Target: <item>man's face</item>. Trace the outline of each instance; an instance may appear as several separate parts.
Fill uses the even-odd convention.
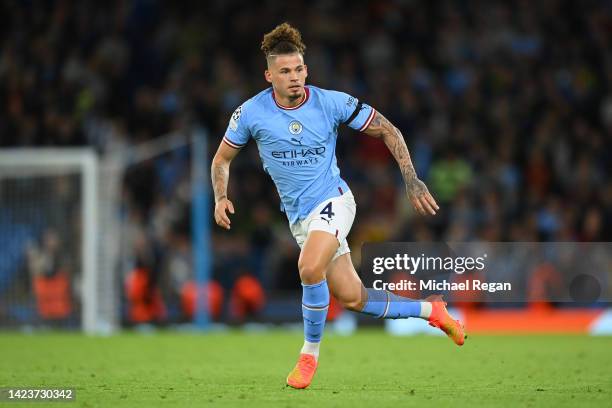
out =
[[[307,67],[304,63],[302,54],[294,53],[268,58],[268,68],[265,72],[266,79],[273,87],[276,94],[283,98],[287,98],[293,100],[301,98],[304,94],[304,87],[307,74]]]

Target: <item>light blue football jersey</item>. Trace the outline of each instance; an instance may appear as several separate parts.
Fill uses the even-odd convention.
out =
[[[270,175],[276,186],[281,200],[281,210],[285,211],[290,223],[305,219],[316,206],[327,199],[341,195],[349,189],[345,181],[341,178],[335,154],[338,125],[345,124],[356,130],[363,131],[368,127],[375,114],[375,109],[343,92],[321,89],[310,85],[305,87],[305,98],[299,105],[290,108],[284,107],[276,102],[272,88],[266,89],[244,103],[232,114],[224,139],[225,143],[234,148],[241,148],[252,138],[256,141],[264,170]]]

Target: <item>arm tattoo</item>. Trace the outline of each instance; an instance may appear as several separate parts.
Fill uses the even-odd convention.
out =
[[[226,197],[227,197],[227,189],[229,174],[229,165],[224,163],[218,164],[213,159],[213,163],[211,167],[211,175],[212,181],[215,200],[215,203]]]
[[[387,119],[381,113],[376,112],[375,116],[370,124],[364,133],[374,137],[381,138],[399,165],[402,175],[407,187],[418,180],[406,143],[400,131]]]

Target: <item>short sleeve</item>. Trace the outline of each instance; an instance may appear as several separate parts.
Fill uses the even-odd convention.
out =
[[[229,122],[223,141],[233,148],[239,149],[246,145],[249,140],[251,134],[249,128],[245,104],[243,104],[236,109],[231,116]]]
[[[367,104],[360,101],[356,98],[346,93],[335,91],[329,91],[329,95],[335,109],[337,121],[359,131],[364,131],[368,127],[375,115],[375,109]]]

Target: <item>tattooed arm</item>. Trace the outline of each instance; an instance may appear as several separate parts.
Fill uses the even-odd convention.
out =
[[[429,214],[434,215],[439,208],[436,202],[429,192],[425,184],[417,177],[416,172],[412,163],[409,152],[401,132],[380,113],[376,111],[375,116],[369,126],[363,132],[374,137],[381,138],[397,162],[399,166],[405,183],[407,195],[416,211],[424,215]]]
[[[230,163],[240,150],[230,146],[222,141],[213,159],[211,169],[211,175],[215,201],[215,210],[214,215],[216,223],[220,226],[229,230],[231,222],[227,213],[234,214],[234,210],[233,203],[227,197],[227,188],[228,184]]]

